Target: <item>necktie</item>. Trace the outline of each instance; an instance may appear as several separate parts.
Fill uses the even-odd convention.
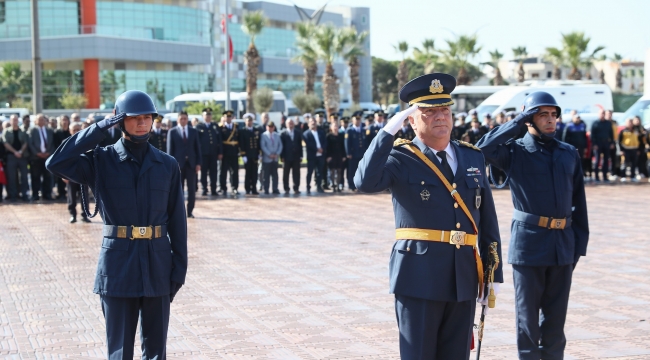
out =
[[[46,133],[44,128],[41,128],[43,140],[44,146],[46,150],[47,148],[47,142]]]
[[[453,183],[453,176],[454,178],[453,172],[449,164],[447,159],[447,155],[445,151],[438,151],[436,155],[440,158],[441,158],[442,171],[445,177],[448,181],[449,183]]]
[[[185,129],[183,126],[182,130],[183,134],[183,140],[186,141],[187,139],[186,132],[185,134]]]

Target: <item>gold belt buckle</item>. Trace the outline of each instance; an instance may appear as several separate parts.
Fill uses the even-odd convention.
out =
[[[558,219],[550,218],[549,223],[549,229],[564,229],[566,225],[566,219]]]
[[[132,226],[132,234],[130,239],[132,240],[139,239],[152,239],[152,235],[153,231],[151,226],[142,227],[138,227]]]
[[[456,248],[459,249],[461,245],[465,245],[466,232],[462,231],[450,231],[450,236],[449,243],[453,245],[456,245]]]

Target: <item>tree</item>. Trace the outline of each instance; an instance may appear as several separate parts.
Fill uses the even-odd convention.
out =
[[[500,59],[503,58],[504,54],[499,52],[498,49],[493,50],[495,51],[489,52],[492,61],[483,63],[484,65],[488,65],[492,67],[495,71],[495,76],[492,81],[492,85],[498,86],[499,85],[503,85],[504,81],[502,75],[500,71],[499,64]]]
[[[340,31],[331,24],[318,26],[313,35],[313,45],[319,60],[325,63],[325,70],[323,74],[323,93],[325,109],[328,114],[338,113],[339,109],[340,96],[339,92],[338,81],[333,64],[335,59],[341,55],[342,51]]]
[[[467,70],[470,59],[474,58],[482,49],[477,43],[477,34],[471,35],[463,35],[457,36],[455,40],[446,40],[449,49],[440,51],[442,54],[445,62],[449,65],[453,65],[458,67],[457,85],[468,85],[472,82]]]
[[[360,57],[365,55],[364,44],[368,34],[367,32],[358,33],[354,26],[341,30],[340,37],[343,58],[348,64],[350,75],[352,94],[352,102],[357,105],[360,101],[360,90],[359,68],[360,68],[359,57]]]
[[[258,70],[261,60],[259,53],[255,45],[255,37],[261,33],[267,22],[267,19],[261,10],[260,11],[248,12],[243,17],[243,22],[241,26],[242,31],[250,37],[250,44],[244,55],[244,58],[246,66],[246,81],[247,103],[249,111],[254,113],[255,111],[253,100],[253,95],[257,87]]]
[[[523,66],[523,62],[527,57],[528,55],[526,47],[522,46],[518,46],[520,47],[513,48],[512,51],[515,58],[519,60],[518,78],[518,82],[520,83],[524,82],[525,78],[525,72]]]
[[[395,102],[394,99],[398,90],[396,78],[398,62],[393,62],[372,56],[372,80],[373,102],[387,105]]]
[[[197,114],[202,114],[204,108],[211,108],[213,113],[217,114],[221,114],[223,110],[222,105],[217,103],[213,100],[201,102],[187,102],[183,110],[192,115]]]
[[[260,112],[260,113],[267,112],[273,107],[273,92],[270,88],[262,87],[264,88],[257,89],[253,95],[253,102],[256,110]]]
[[[165,93],[164,86],[163,84],[162,89],[159,89],[159,83],[157,79],[153,79],[155,80],[147,80],[146,85],[146,92],[150,95],[154,95],[154,98],[158,106],[166,104],[165,103]]]
[[[397,71],[396,77],[398,81],[398,89],[400,89],[408,82],[409,78],[409,73],[407,64],[406,59],[406,53],[408,52],[409,46],[406,41],[402,41],[393,46],[396,51],[400,52],[402,56],[402,60],[399,64]],[[400,101],[400,108],[405,108],[405,104]]]
[[[85,94],[72,93],[72,92],[66,90],[62,97],[58,99],[60,103],[64,109],[72,109],[78,112],[82,109],[86,107],[88,100]]]
[[[587,72],[589,72],[594,59],[597,53],[603,50],[603,46],[596,47],[592,52],[585,56],[584,55],[587,51],[591,39],[585,36],[585,32],[570,32],[572,33],[562,34],[562,51],[567,63],[572,68],[568,78],[575,80],[582,80],[582,74],[579,68],[588,66]]]
[[[416,62],[423,65],[423,73],[425,74],[432,73],[439,58],[435,52],[434,41],[433,39],[425,39],[422,44],[422,49],[414,46],[413,53],[413,57]]]
[[[31,93],[31,87],[27,87],[29,84],[27,80],[31,81],[31,75],[22,71],[19,63],[4,63],[0,69],[0,99],[11,104],[16,99],[18,94],[23,93]]]
[[[304,92],[311,95],[314,91],[314,87],[317,70],[318,57],[313,46],[313,35],[315,31],[315,26],[309,22],[302,22],[297,24],[296,31],[296,46],[298,50],[298,55],[293,58],[292,61],[301,63],[304,68]]]
[[[562,74],[561,67],[565,65],[565,59],[562,50],[554,47],[546,47],[546,53],[544,57],[553,64],[554,68],[553,75],[553,79],[557,80],[561,80]]]
[[[316,94],[312,93],[301,92],[297,92],[293,94],[291,99],[296,107],[302,113],[312,113],[316,109],[322,107],[322,101]]]

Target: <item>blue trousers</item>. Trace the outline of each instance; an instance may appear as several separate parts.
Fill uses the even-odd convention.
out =
[[[361,159],[359,158],[355,158],[353,157],[352,159],[348,159],[347,179],[348,181],[349,189],[352,190],[356,189],[356,187],[354,184],[354,177],[356,172],[358,168],[359,163]]]
[[[311,186],[312,175],[315,170],[316,176],[316,180],[315,178],[317,188],[321,188],[324,172],[324,156],[319,156],[313,159],[308,159],[308,169],[306,178],[307,188],[308,192],[310,190]]]
[[[513,278],[515,290],[517,341],[519,360],[545,360],[562,359],[566,343],[564,328],[566,317],[573,270],[573,264],[561,266],[531,266],[513,265]]]
[[[415,298],[395,294],[395,307],[400,336],[399,342],[401,360],[454,360],[469,359],[473,325],[476,304],[475,300],[459,302],[441,302]]]
[[[166,344],[170,310],[170,300],[169,295],[158,297],[147,297],[131,298],[111,297],[101,295],[102,310],[105,318],[108,350],[108,360],[134,359],[134,344],[138,319],[140,320],[142,360],[166,360]]]

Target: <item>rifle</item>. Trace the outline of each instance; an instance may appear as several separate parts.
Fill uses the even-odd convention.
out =
[[[484,273],[484,283],[487,289],[489,289],[488,302],[487,308],[495,308],[496,296],[493,287],[488,285],[494,281],[494,272],[498,267],[500,262],[497,248],[498,244],[496,242],[492,242],[489,247],[488,256],[488,266]],[[480,360],[480,354],[484,329],[484,324],[486,313],[486,305],[482,305],[482,309],[481,313],[480,322],[478,326],[478,343],[476,360]]]

